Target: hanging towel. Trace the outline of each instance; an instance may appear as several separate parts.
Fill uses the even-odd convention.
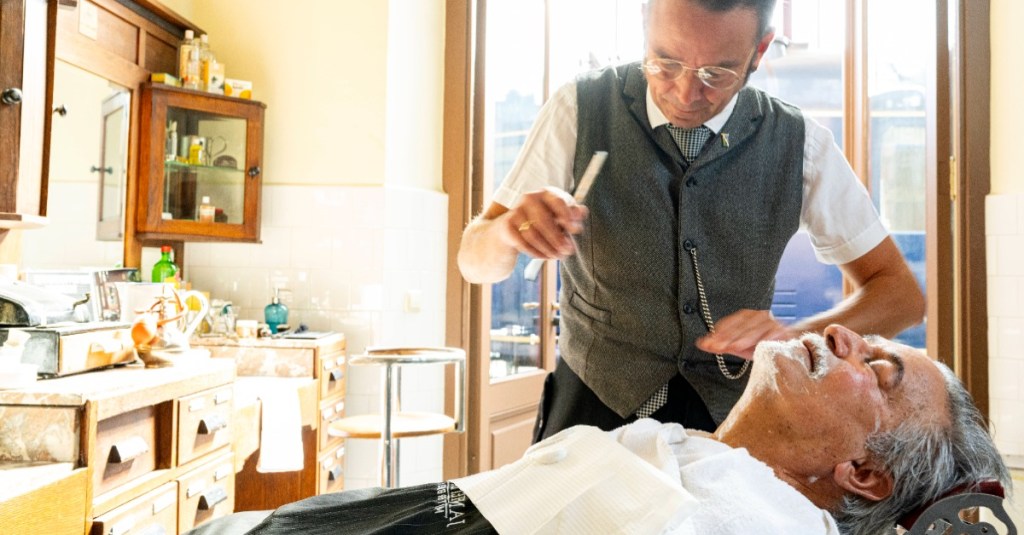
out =
[[[260,392],[258,396],[262,403],[261,416],[260,455],[257,466],[257,471],[263,473],[299,471],[303,469],[302,419],[298,393],[295,388],[289,385],[273,386]]]

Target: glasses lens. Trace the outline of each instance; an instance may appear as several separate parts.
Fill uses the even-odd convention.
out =
[[[682,64],[671,60],[667,60],[658,58],[648,60],[644,64],[644,68],[648,74],[664,81],[670,81],[679,77],[683,72],[684,68]]]
[[[733,86],[739,80],[739,76],[733,71],[725,68],[709,66],[710,67],[703,67],[697,70],[697,76],[704,84],[712,88],[719,89],[727,89]]]

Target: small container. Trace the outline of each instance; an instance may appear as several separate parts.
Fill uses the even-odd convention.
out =
[[[257,337],[258,329],[258,324],[256,320],[248,320],[240,319],[235,322],[236,333],[240,338],[247,339],[252,339]]]
[[[265,320],[269,328],[271,334],[276,334],[280,325],[287,324],[288,318],[288,307],[280,302],[279,288],[275,288],[272,302],[266,306],[264,310],[265,314]]]
[[[202,201],[199,207],[199,211],[198,218],[200,222],[211,223],[215,221],[215,207],[210,202],[210,196],[203,196]]]

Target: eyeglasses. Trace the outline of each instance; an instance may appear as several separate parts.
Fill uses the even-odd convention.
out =
[[[723,67],[714,66],[690,67],[678,61],[664,58],[651,58],[642,62],[641,69],[651,76],[663,81],[673,81],[683,76],[686,72],[693,71],[698,79],[707,87],[718,90],[725,90],[730,89],[739,83],[741,79],[737,72]]]

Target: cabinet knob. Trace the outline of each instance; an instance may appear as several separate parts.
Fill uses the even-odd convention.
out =
[[[261,172],[261,168],[258,166],[253,166],[248,169],[248,175],[253,178],[257,177]]]
[[[3,104],[12,105],[20,104],[22,100],[22,94],[20,88],[8,88],[3,90],[0,94],[0,100]]]

